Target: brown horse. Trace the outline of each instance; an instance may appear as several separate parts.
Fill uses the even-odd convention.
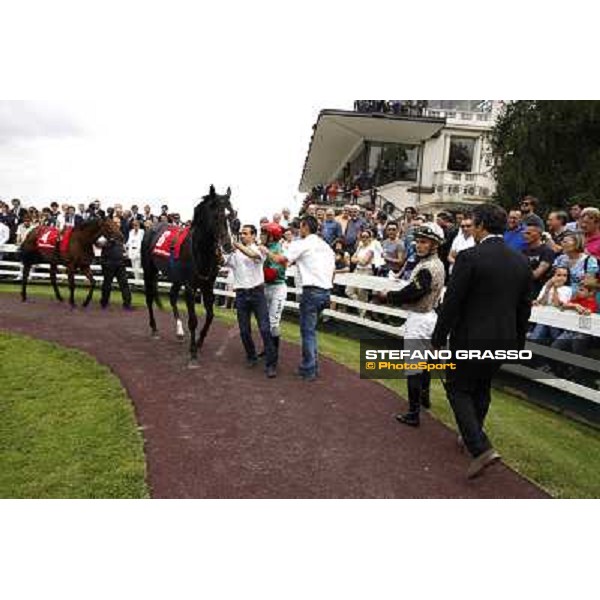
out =
[[[83,223],[74,228],[68,239],[54,239],[53,233],[46,227],[38,227],[30,232],[21,247],[21,260],[23,264],[23,275],[21,295],[23,303],[27,301],[27,285],[31,269],[33,265],[44,263],[50,264],[50,278],[57,301],[63,301],[57,282],[58,265],[64,265],[67,271],[70,294],[70,306],[75,308],[75,274],[80,271],[89,281],[89,292],[82,306],[87,307],[91,302],[95,286],[95,282],[91,268],[94,257],[93,246],[99,238],[114,231],[114,224],[108,220],[95,219]]]

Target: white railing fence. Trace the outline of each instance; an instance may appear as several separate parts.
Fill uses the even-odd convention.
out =
[[[395,337],[403,337],[403,328],[398,321],[406,319],[408,313],[401,309],[371,302],[364,302],[340,296],[332,295],[332,308],[324,311],[324,316],[342,322],[350,323]],[[600,315],[579,315],[574,312],[560,310],[553,307],[533,307],[530,321],[562,329],[600,338]],[[534,370],[526,367],[504,366],[506,370],[528,379],[534,379],[548,386],[592,401],[600,405],[600,392],[574,382],[561,379],[538,379]],[[335,281],[337,285],[372,291],[378,291],[400,289],[405,283],[381,277],[353,274],[337,274]],[[528,347],[538,354],[554,360],[594,372],[600,373],[600,361],[529,342]],[[17,281],[21,266],[14,256],[17,250],[15,246],[0,246],[0,255],[5,254],[4,259],[0,261],[0,279],[5,282]],[[235,294],[232,288],[232,278],[225,269],[216,282],[215,296],[234,298]],[[30,277],[31,281],[49,281],[49,264],[36,265]],[[129,268],[130,284],[143,289],[143,280],[136,279],[133,269]],[[100,265],[93,265],[92,269],[97,283],[102,283],[101,269]],[[293,300],[288,300],[285,308],[298,310],[300,304]],[[58,280],[66,281],[66,274],[63,267],[59,267]],[[301,294],[301,289],[290,288],[288,298]],[[166,290],[171,286],[167,281],[160,281],[159,287]],[[398,324],[390,324],[375,319],[388,320],[394,317]],[[78,274],[76,281],[85,283],[86,278]],[[288,276],[294,277],[295,269],[289,269]],[[347,309],[355,309],[357,314],[349,313]]]

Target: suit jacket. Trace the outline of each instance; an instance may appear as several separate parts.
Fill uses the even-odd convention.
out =
[[[450,349],[468,349],[523,348],[531,310],[531,290],[532,278],[527,259],[506,245],[501,237],[493,237],[458,254],[432,338],[433,347],[443,347],[450,334]]]

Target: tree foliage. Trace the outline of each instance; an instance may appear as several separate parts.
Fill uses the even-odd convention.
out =
[[[566,208],[568,202],[577,199],[586,205],[598,206],[600,195],[600,101],[541,101],[523,100],[507,104],[492,133],[491,139],[495,160],[495,173],[497,181],[497,201],[506,207],[513,207],[526,193],[540,198],[542,211],[560,207]]]

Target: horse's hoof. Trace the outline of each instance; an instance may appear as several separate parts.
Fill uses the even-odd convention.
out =
[[[191,370],[195,370],[199,368],[200,366],[198,359],[191,359],[188,364],[188,369]]]
[[[177,335],[177,340],[181,342],[185,341],[185,335]]]
[[[154,340],[159,340],[160,338],[159,332],[155,331],[151,333],[151,338]]]

